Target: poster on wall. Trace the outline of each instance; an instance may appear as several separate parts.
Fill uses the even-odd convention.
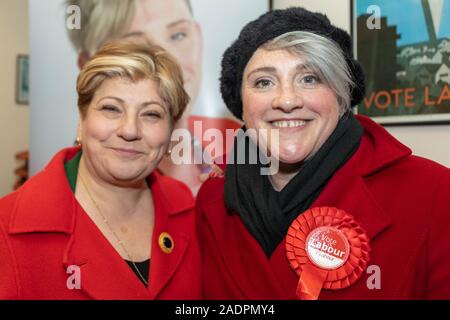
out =
[[[86,61],[107,40],[129,36],[138,33],[143,34],[153,42],[168,50],[176,59],[182,68],[186,91],[190,94],[191,102],[178,127],[191,131],[193,148],[205,148],[202,136],[208,129],[217,129],[222,133],[227,129],[236,129],[242,125],[227,109],[222,100],[219,88],[220,66],[223,52],[236,38],[244,25],[269,10],[269,1],[253,0],[246,1],[234,0],[131,0],[100,0],[96,1],[84,0],[30,0],[30,28],[31,82],[30,103],[31,101],[30,168],[31,174],[35,174],[44,167],[58,150],[72,145],[75,140],[79,118],[77,106],[76,79],[80,69]],[[200,130],[194,130],[195,123],[200,123]],[[196,166],[192,170],[204,170]],[[184,167],[183,172],[190,171]]]
[[[397,1],[383,0],[353,0],[352,6],[353,10],[352,19],[356,56],[363,66],[366,74],[366,97],[357,108],[357,112],[371,117],[379,123],[388,124],[450,123],[450,0],[401,0]]]
[[[19,54],[16,58],[16,104],[27,105],[29,102],[29,60],[28,55]]]

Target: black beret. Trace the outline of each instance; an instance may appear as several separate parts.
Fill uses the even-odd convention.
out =
[[[228,108],[237,118],[242,119],[241,85],[244,69],[256,50],[262,45],[274,38],[288,32],[297,31],[303,31],[312,32],[332,40],[338,44],[341,48],[356,86],[352,89],[351,96],[351,105],[353,106],[362,101],[365,93],[365,82],[363,70],[358,62],[354,59],[353,55],[352,40],[349,34],[343,30],[332,25],[327,17],[323,14],[311,12],[298,7],[286,9],[270,11],[262,15],[257,19],[247,24],[242,30],[237,40],[225,51],[222,61],[222,68],[220,81],[221,85],[221,93],[224,101]]]

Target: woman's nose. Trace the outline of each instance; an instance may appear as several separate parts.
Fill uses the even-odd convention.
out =
[[[303,99],[300,92],[294,88],[290,85],[288,85],[280,88],[276,96],[273,101],[273,109],[279,109],[285,112],[291,112],[295,109],[303,107]]]
[[[139,123],[136,115],[129,114],[125,114],[121,120],[120,126],[118,130],[118,136],[122,137],[124,140],[129,141],[139,140],[141,137],[141,132]]]

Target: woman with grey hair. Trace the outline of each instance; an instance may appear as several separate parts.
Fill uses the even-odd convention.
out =
[[[331,24],[326,16],[299,8],[268,12],[248,24],[224,54],[222,65],[221,90],[226,104],[233,114],[244,121],[243,134],[237,135],[233,152],[221,168],[225,174],[217,174],[202,186],[197,199],[197,213],[200,242],[203,250],[203,290],[206,299],[403,299],[450,298],[450,259],[449,206],[450,177],[449,169],[429,160],[413,156],[410,149],[403,145],[376,123],[364,116],[353,116],[352,107],[363,100],[365,84],[362,69],[353,57],[351,38],[347,33]],[[261,175],[269,160],[275,169],[270,175]],[[252,152],[268,155],[251,164]]]

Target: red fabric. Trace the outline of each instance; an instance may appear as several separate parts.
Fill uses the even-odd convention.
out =
[[[150,274],[148,289],[143,285],[126,263],[109,243],[77,202],[69,186],[64,169],[64,163],[73,157],[77,151],[76,147],[63,150],[57,154],[43,171],[28,181],[22,188],[0,200],[0,299],[201,299],[200,272],[200,255],[198,241],[195,234],[194,200],[189,190],[183,184],[154,172],[149,178],[155,207],[155,224],[153,233]],[[81,268],[81,289],[68,290],[66,283],[71,274],[67,274],[66,269],[73,264]],[[163,252],[158,245],[158,238],[161,232],[168,232],[174,240],[174,251],[169,254]]]
[[[189,129],[193,134],[197,140],[202,142],[202,147],[210,152],[214,150],[213,154],[209,154],[214,158],[220,157],[230,151],[234,143],[235,132],[242,127],[242,123],[240,123],[236,120],[227,118],[212,118],[208,117],[191,115],[189,118]],[[197,129],[196,131],[194,124],[197,123]],[[220,133],[220,136],[215,136]]]
[[[358,115],[358,119],[366,130],[358,150],[342,168],[336,172],[312,207],[336,207],[350,213],[366,232],[370,240],[370,261],[359,279],[350,287],[337,291],[322,289],[318,299],[450,299],[450,169],[431,161],[411,155],[411,151],[396,140],[380,126],[368,118]],[[238,215],[227,212],[223,198],[224,178],[212,178],[203,185],[197,199],[197,215],[203,265],[203,290],[206,299],[294,299],[299,278],[289,265],[283,240],[268,260],[258,243],[248,232]],[[374,278],[373,266],[379,267],[381,289],[373,289]]]

